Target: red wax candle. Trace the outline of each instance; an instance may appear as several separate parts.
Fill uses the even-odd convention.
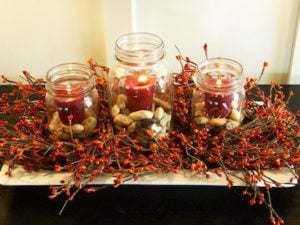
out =
[[[226,86],[230,85],[230,80],[226,79],[222,79],[218,78],[219,79],[212,79],[208,81],[208,85],[213,87],[216,91],[214,92],[205,91],[204,93],[205,103],[205,108],[208,114],[208,116],[216,118],[219,117],[225,118],[229,117],[231,110],[231,105],[233,98],[233,93],[226,93]],[[218,92],[218,88],[219,90],[221,92]]]
[[[72,120],[72,124],[76,124],[81,123],[84,119],[84,96],[82,91],[83,91],[80,85],[73,84],[69,85],[68,85],[66,89],[59,89],[55,91],[58,96],[55,99],[56,104],[59,115],[59,117],[62,122],[63,123],[67,125],[69,124],[69,120],[68,116],[71,115],[73,116]]]
[[[143,74],[141,75],[136,75],[127,77],[125,81],[125,86],[127,98],[127,103],[128,109],[132,112],[142,110],[152,110],[153,100],[154,91],[155,83],[155,79],[152,77]]]

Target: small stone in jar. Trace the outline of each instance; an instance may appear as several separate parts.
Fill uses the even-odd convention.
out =
[[[194,116],[196,117],[202,115],[203,109],[204,111],[205,102],[197,102],[199,103],[195,103],[194,108]]]
[[[236,101],[232,101],[231,104],[231,108],[234,109],[238,109],[238,102]]]
[[[115,123],[114,128],[119,131],[123,131],[125,128],[120,126],[116,124]]]
[[[84,132],[88,134],[86,135],[88,135],[95,129],[97,125],[97,121],[95,117],[89,117],[85,119],[82,123],[82,124],[84,128]]]
[[[197,125],[204,125],[208,123],[209,121],[209,119],[208,118],[203,116],[199,116],[199,117],[194,118],[194,122],[195,121]]]
[[[135,121],[147,119],[151,119],[153,116],[153,112],[146,110],[138,110],[140,111],[133,112],[129,114],[129,118]]]
[[[233,109],[232,111],[231,109],[230,119],[237,121],[241,121],[241,112],[235,109]]]
[[[71,126],[71,127],[73,134],[78,134],[82,132],[83,132],[84,128],[84,126],[80,124],[75,124]],[[70,128],[69,126],[66,126],[65,125],[64,130],[66,133],[70,133]]]
[[[157,134],[158,133],[161,131],[162,127],[154,123],[154,124],[151,125],[151,130],[155,133]]]
[[[124,108],[125,110],[127,101],[127,96],[123,94],[119,94],[117,97],[116,103],[122,111]]]
[[[111,116],[114,117],[120,113],[120,109],[118,105],[117,104],[113,105],[113,107],[111,109]]]
[[[120,110],[120,113],[128,115],[130,112],[128,108],[124,108]]]
[[[163,117],[160,122],[160,125],[164,128],[165,128],[169,127],[171,119],[171,115],[170,115],[166,113],[165,113]]]
[[[170,111],[172,107],[170,106],[172,105],[167,102],[162,100],[162,99],[155,97],[153,98],[155,99],[153,99],[156,104],[160,106],[166,111]]]
[[[222,126],[226,124],[227,120],[228,119],[222,118],[213,118],[209,120],[209,124],[213,126],[217,126],[215,127],[219,126]]]
[[[135,121],[137,122],[141,122],[139,123],[141,127],[146,128],[150,128],[152,124],[156,122],[154,119],[143,119],[145,120]]]
[[[195,109],[203,110],[205,107],[205,102],[198,102],[194,104]]]
[[[164,136],[167,132],[167,129],[164,127],[162,127],[160,131],[160,134],[164,134]]]
[[[232,130],[240,126],[240,122],[232,120],[230,120],[230,121],[226,123],[226,129],[228,130]]]
[[[62,128],[62,124],[59,118],[58,113],[56,110],[55,114],[54,112],[51,120],[49,123],[48,128],[51,132],[59,131],[58,130]]]
[[[133,124],[133,120],[128,116],[123,114],[118,114],[114,119],[114,123],[122,127],[126,127],[130,125],[132,122]]]
[[[131,133],[135,131],[136,127],[136,122],[134,122],[130,124],[127,129],[127,132]]]
[[[84,111],[85,115],[85,118],[92,117],[93,117],[97,118],[97,114],[93,109],[89,108],[85,108],[85,113]]]
[[[161,120],[164,115],[164,111],[162,107],[157,107],[154,113],[154,119]]]

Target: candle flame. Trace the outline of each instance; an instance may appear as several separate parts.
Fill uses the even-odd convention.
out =
[[[143,85],[147,83],[148,81],[148,77],[145,75],[142,75],[138,76],[138,84]]]
[[[222,85],[222,81],[219,77],[216,82],[216,86],[219,87]]]

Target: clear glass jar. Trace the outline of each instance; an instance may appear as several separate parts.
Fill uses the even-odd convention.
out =
[[[97,115],[99,106],[98,93],[95,86],[95,82],[92,70],[87,65],[74,63],[68,63],[55,66],[49,70],[46,76],[46,106],[48,122],[47,126],[49,131],[51,132],[54,139],[59,139],[70,140],[74,137],[83,138],[90,136],[97,125]]]
[[[115,51],[116,62],[109,75],[109,86],[111,114],[113,118],[114,127],[117,129],[125,129],[127,133],[133,135],[139,140],[146,143],[148,139],[160,134],[165,134],[170,128],[171,114],[173,98],[173,94],[172,77],[168,70],[164,57],[165,56],[164,43],[158,36],[148,33],[131,33],[119,37],[116,42]]]
[[[211,128],[224,127],[228,130],[231,130],[239,126],[244,117],[243,111],[245,102],[243,67],[237,62],[233,60],[224,58],[212,58],[204,61],[199,64],[197,73],[192,77],[197,87],[193,94],[192,105],[192,115],[196,124],[202,126],[208,126]]]

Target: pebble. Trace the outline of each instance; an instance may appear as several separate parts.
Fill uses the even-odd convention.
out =
[[[235,109],[233,109],[232,111],[231,109],[230,119],[237,121],[241,121],[241,112]]]
[[[84,130],[87,134],[88,135],[96,128],[97,124],[97,119],[94,117],[90,117],[86,118],[85,120],[83,120],[82,124],[84,128]]]
[[[136,127],[136,122],[134,122],[130,124],[127,129],[127,132],[131,133],[135,131]]]
[[[75,137],[84,138],[88,137],[96,127],[97,125],[97,116],[94,110],[85,108],[85,116],[90,115],[92,115],[83,120],[84,121],[80,124],[74,124],[71,126],[72,132]],[[70,138],[70,126],[64,125],[60,120],[58,112],[56,111],[53,115],[51,120],[48,126],[49,131],[56,134],[52,137],[54,137],[57,139],[65,140],[69,140]]]
[[[195,121],[197,125],[203,125],[208,124],[209,120],[208,118],[203,116],[199,116],[199,117],[194,118],[194,122]]]
[[[164,128],[165,128],[169,127],[171,118],[171,115],[166,113],[165,113],[163,117],[160,121],[160,125]]]
[[[163,134],[165,137],[166,132],[167,134],[167,129],[164,127],[162,127],[160,131],[160,134]]]
[[[162,127],[154,123],[154,124],[151,125],[151,130],[156,134],[160,132],[162,128]]]
[[[129,109],[125,108],[124,108],[122,109],[121,109],[120,113],[128,115],[130,113]]]
[[[127,96],[123,94],[119,94],[117,97],[116,103],[119,107],[121,110],[122,110],[126,108],[127,100]]]
[[[58,111],[55,111],[53,114],[53,119],[57,119],[60,120]]]
[[[123,131],[125,128],[116,124],[115,123],[114,128],[119,131]]]
[[[97,114],[93,109],[89,108],[85,108],[85,118],[92,117],[97,118]]]
[[[72,125],[72,131],[75,135],[76,134],[83,132],[83,130],[85,130],[84,126],[80,124],[76,124]]]
[[[161,120],[163,118],[164,114],[164,109],[161,107],[157,107],[154,113],[154,119]]]
[[[231,104],[231,108],[233,109],[237,109],[238,107],[238,101],[232,101]]]
[[[200,116],[201,116],[205,106],[205,102],[197,102],[196,104],[195,102],[194,109],[194,115],[195,117]]]
[[[62,125],[61,127],[61,122],[58,115],[58,112],[55,112],[53,115],[53,116],[48,126],[49,131],[54,132],[59,130],[60,128],[61,130]]]
[[[118,105],[117,104],[113,105],[113,107],[111,109],[111,116],[114,117],[120,113],[120,109]]]
[[[172,105],[167,102],[162,100],[162,99],[155,97],[153,98],[155,99],[153,99],[156,104],[160,106],[166,111],[170,111],[172,107],[170,106]]]
[[[222,126],[226,124],[227,120],[228,119],[222,118],[213,118],[209,120],[209,124],[213,126]]]
[[[78,134],[84,131],[85,129],[83,125],[79,124],[75,124],[71,126],[71,127],[73,134]],[[69,126],[65,126],[64,128],[64,132],[69,133],[70,133],[70,128]]]
[[[205,107],[205,102],[198,102],[194,104],[195,110],[198,109],[199,110],[203,110]]]
[[[137,121],[147,119],[151,119],[153,116],[153,112],[146,110],[141,110],[139,111],[133,112],[129,114],[129,118],[135,121]]]
[[[240,122],[232,120],[226,123],[226,129],[228,130],[232,130],[240,126]]]
[[[128,116],[123,114],[118,114],[114,119],[114,123],[122,127],[126,127],[130,125],[132,122],[133,124],[133,120]]]

